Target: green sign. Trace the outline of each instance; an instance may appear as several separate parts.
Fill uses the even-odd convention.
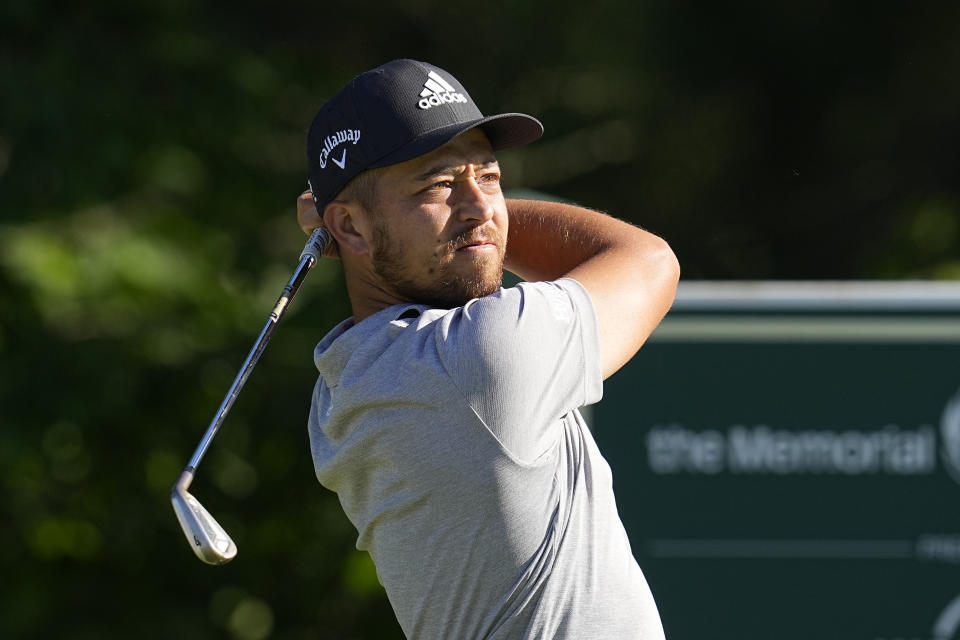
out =
[[[631,363],[606,382],[604,399],[593,410],[596,439],[612,467],[619,509],[638,559],[655,595],[669,640],[716,639],[960,640],[960,285],[924,283],[683,283],[674,309]]]

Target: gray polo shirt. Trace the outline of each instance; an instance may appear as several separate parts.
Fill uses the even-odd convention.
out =
[[[393,305],[355,324],[349,319],[336,327],[316,347],[315,360],[320,376],[314,393],[308,429],[318,481],[338,494],[345,513],[358,530],[357,547],[370,553],[402,629],[409,638],[553,638],[598,639],[663,638],[663,632],[653,598],[631,550],[615,504],[610,471],[577,408],[599,401],[603,392],[596,321],[589,295],[575,279],[521,284],[448,311],[418,305]]]

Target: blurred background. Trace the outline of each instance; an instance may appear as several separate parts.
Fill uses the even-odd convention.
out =
[[[168,491],[200,438],[290,273],[304,239],[295,222],[295,197],[305,186],[305,132],[319,105],[352,76],[398,56],[428,60],[458,76],[484,112],[523,111],[540,117],[547,131],[541,142],[501,154],[506,188],[528,188],[611,212],[668,238],[688,280],[960,279],[960,3],[783,1],[703,4],[681,0],[469,3],[410,0],[390,4],[273,2],[254,5],[186,0],[54,2],[7,0],[0,5],[0,572],[0,636],[8,638],[395,638],[401,635],[367,556],[354,550],[355,531],[313,475],[306,432],[315,342],[349,313],[336,262],[315,268],[229,416],[191,489],[236,539],[240,555],[224,568],[203,566],[189,550],[170,507]]]

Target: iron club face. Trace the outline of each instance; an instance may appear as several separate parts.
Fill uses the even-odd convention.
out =
[[[192,479],[192,473],[185,470],[171,492],[172,506],[183,531],[197,557],[204,562],[213,565],[220,565],[228,562],[236,556],[237,546],[221,526],[187,489]]]

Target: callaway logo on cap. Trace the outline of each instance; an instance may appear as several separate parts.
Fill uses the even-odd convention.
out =
[[[525,114],[508,113],[485,117],[456,78],[439,67],[410,59],[395,60],[355,77],[323,105],[311,124],[307,137],[308,181],[319,212],[334,198],[352,178],[364,170],[395,164],[427,153],[467,130],[478,127],[485,132],[494,151],[532,142],[542,135],[543,127],[539,121]]]
[[[339,160],[335,157],[331,158],[330,156],[337,146],[347,142],[355,144],[359,141],[361,133],[359,129],[345,129],[325,137],[323,141],[324,145],[320,153],[318,161],[321,168],[326,168],[326,160],[331,159],[335,165],[341,169],[345,169],[346,161],[346,150],[344,148]]]

